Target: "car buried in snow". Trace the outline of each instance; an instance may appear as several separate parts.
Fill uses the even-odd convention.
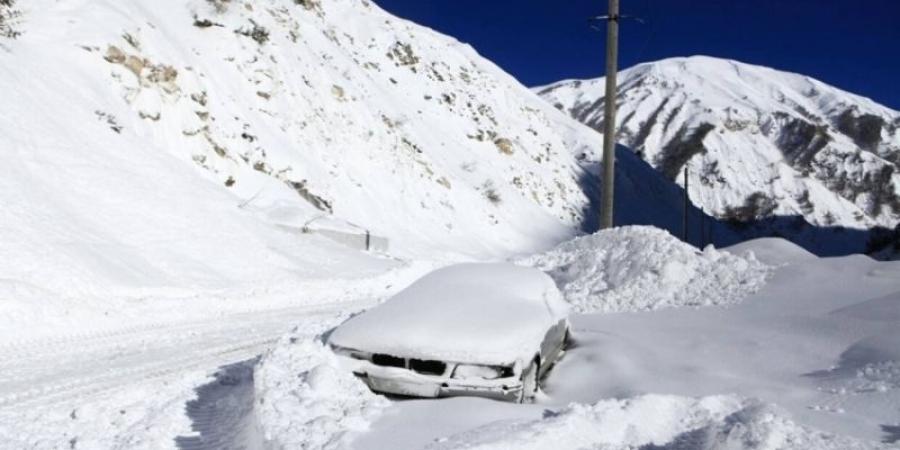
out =
[[[351,318],[333,330],[327,339],[332,351],[375,392],[402,396],[421,397],[474,396],[521,402],[531,401],[540,388],[541,380],[563,354],[569,340],[568,307],[552,279],[539,270],[505,263],[468,263],[450,266],[431,272],[380,305]]]

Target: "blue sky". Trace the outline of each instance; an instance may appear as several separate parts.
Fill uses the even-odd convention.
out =
[[[701,54],[728,58],[808,75],[840,88],[869,97],[882,104],[900,110],[900,0],[621,0],[622,13],[642,17],[646,23],[627,21],[621,26],[620,67],[669,57]],[[530,87],[568,78],[590,78],[603,75],[605,32],[589,28],[587,17],[605,13],[606,0],[375,0],[380,6],[394,14],[427,26],[466,42]]]

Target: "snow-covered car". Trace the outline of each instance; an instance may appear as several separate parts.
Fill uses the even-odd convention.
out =
[[[477,396],[524,402],[533,398],[545,374],[562,355],[569,339],[568,307],[552,279],[539,270],[505,263],[469,263],[450,266],[431,272],[382,304],[353,317],[335,329],[328,338],[329,345],[374,392],[416,397]]]

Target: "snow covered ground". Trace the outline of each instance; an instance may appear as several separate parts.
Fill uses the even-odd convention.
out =
[[[516,259],[547,270],[580,313],[571,316],[576,344],[549,376],[535,405],[516,405],[472,398],[397,401],[373,394],[341,368],[321,344],[321,335],[356,311],[371,306],[433,268],[435,264],[358,255],[310,236],[312,249],[337,261],[359,260],[338,278],[313,278],[241,292],[237,287],[197,290],[192,296],[114,297],[111,303],[75,303],[65,310],[50,309],[47,324],[26,320],[10,321],[0,351],[0,448],[201,448],[246,447],[393,449],[444,448],[585,448],[823,448],[828,449],[898,447],[900,431],[900,262],[878,262],[864,256],[819,258],[781,239],[761,239],[723,250],[694,250],[663,231],[644,227],[626,227],[575,239],[546,252]]]
[[[320,321],[335,314],[335,307],[318,307],[236,315],[226,320],[218,318],[152,327],[142,327],[88,337],[80,336],[16,347],[4,347],[0,386],[0,446],[7,449],[110,448],[173,448],[179,436],[192,437],[192,419],[185,413],[188,402],[195,399],[195,389],[209,382],[210,375],[220,366],[253,358],[297,323]]]
[[[900,264],[878,263],[862,255],[829,259],[810,258],[780,267],[766,286],[740,304],[725,308],[677,309],[661,313],[629,313],[581,316],[573,318],[580,344],[559,367],[547,390],[559,401],[581,401],[614,397],[625,397],[648,392],[693,396],[731,393],[760,399],[784,408],[798,422],[828,431],[870,440],[889,439],[885,434],[900,418],[900,392],[890,380],[890,367],[898,358],[900,327],[895,314],[900,310]],[[766,251],[796,253],[797,249],[782,240],[747,243],[743,248],[756,250],[757,244],[768,247]],[[858,388],[870,376],[883,382],[878,389]]]
[[[348,446],[357,449],[477,448],[482,449],[529,448],[801,449],[896,448],[900,439],[900,385],[897,380],[900,343],[900,262],[877,262],[865,256],[818,258],[781,239],[760,239],[729,249],[734,255],[720,254],[719,265],[742,266],[756,254],[763,264],[775,267],[770,280],[741,302],[697,307],[700,302],[651,311],[638,301],[630,311],[573,315],[575,345],[547,378],[543,395],[533,405],[515,405],[474,398],[434,400],[397,400],[377,407],[379,414],[344,418],[370,431],[356,434]],[[294,387],[282,387],[282,396],[269,389],[268,397],[304,395]],[[614,230],[623,242],[636,230]],[[290,414],[281,414],[276,420],[290,422]],[[296,376],[296,371],[284,374],[286,381]]]
[[[254,438],[256,426],[244,419],[253,417],[252,397],[243,387],[253,390],[252,361],[292,329],[308,338],[339,323],[346,314],[373,305],[432,268],[427,264],[412,264],[369,277],[323,280],[259,290],[255,296],[243,297],[234,291],[220,297],[165,298],[124,300],[111,306],[122,306],[126,311],[110,310],[109,317],[74,303],[70,308],[77,317],[59,316],[70,326],[62,329],[45,326],[30,334],[20,323],[10,322],[16,327],[0,345],[0,448],[7,449],[220,448],[219,444]],[[235,424],[242,425],[248,432],[234,435]],[[245,408],[236,413],[227,406],[233,403]]]
[[[620,303],[617,312],[591,312],[572,315],[575,344],[545,381],[545,388],[535,404],[517,405],[481,399],[407,400],[387,399],[371,393],[339,365],[321,343],[322,335],[355,311],[366,308],[429,269],[422,264],[346,285],[319,305],[311,298],[287,307],[223,313],[165,324],[158,310],[156,320],[103,333],[66,335],[6,344],[0,350],[0,448],[280,448],[418,449],[423,448],[622,448],[862,449],[897,448],[900,436],[900,262],[878,262],[867,257],[818,258],[781,239],[763,239],[736,246],[717,256],[717,271],[747,268],[747,260],[771,269],[770,278],[741,300],[688,302],[654,310],[642,302]],[[679,247],[652,239],[675,239],[659,231],[623,228],[611,242],[630,242],[637,256],[642,248],[666,248],[677,256]],[[636,270],[620,281],[631,283],[633,294],[654,285],[633,282],[646,274]],[[691,253],[692,258],[706,259],[711,251]]]
[[[713,396],[696,399],[661,395],[643,395],[632,398],[603,400],[591,405],[573,403],[569,406],[551,411],[546,409],[540,418],[494,422],[435,442],[428,449],[475,449],[490,450],[513,449],[634,449],[799,449],[814,450],[866,448],[865,444],[850,438],[833,436],[801,426],[785,418],[778,409],[752,400],[743,400],[735,396]]]

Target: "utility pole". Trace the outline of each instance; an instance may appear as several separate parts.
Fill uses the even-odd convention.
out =
[[[615,121],[616,103],[618,38],[619,16],[619,0],[608,0],[606,56],[605,103],[604,119],[605,123],[603,149],[603,172],[602,176],[603,186],[601,204],[601,218],[600,229],[606,229],[614,226],[614,195],[615,173],[615,133],[616,125]]]
[[[703,249],[706,245],[706,232],[705,234],[706,217],[704,208],[700,205],[699,210],[699,244],[698,248]]]
[[[688,164],[685,164],[684,169],[684,194],[683,198],[684,202],[683,207],[683,241],[687,243],[688,241],[688,225],[689,203],[690,205],[688,188],[689,188],[688,182],[689,166]]]

